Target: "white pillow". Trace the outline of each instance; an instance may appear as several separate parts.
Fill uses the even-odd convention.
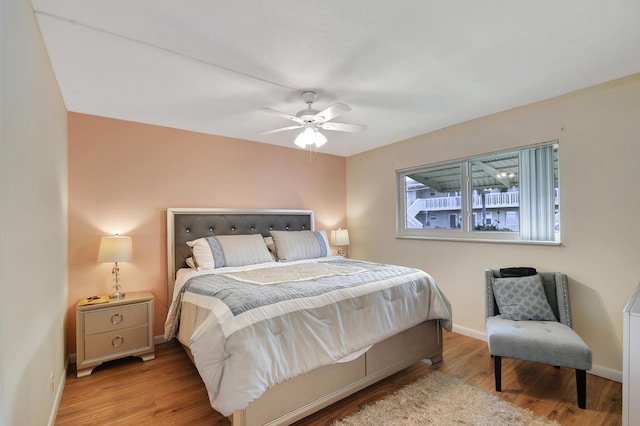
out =
[[[194,262],[193,257],[189,257],[185,259],[185,263],[188,264],[186,265],[193,269],[197,269],[197,267]]]
[[[266,244],[269,251],[274,261],[277,261],[276,250],[275,244],[273,240],[273,237],[269,236],[270,237],[264,237],[265,244]]]
[[[186,243],[191,249],[192,255],[198,270],[218,268],[228,266],[242,266],[273,261],[261,234],[251,234],[249,235],[225,235],[202,238],[192,241]]]
[[[190,247],[193,259],[198,270],[209,269],[214,269],[216,265],[215,264],[214,254],[213,253],[208,238],[201,238],[191,241],[187,241],[186,244]]]
[[[317,258],[329,256],[332,255],[325,230],[321,231],[270,231],[274,241],[278,261],[288,261]]]

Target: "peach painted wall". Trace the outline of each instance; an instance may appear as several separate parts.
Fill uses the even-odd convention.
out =
[[[307,151],[150,125],[75,113],[68,113],[69,144],[69,298],[67,341],[69,353],[75,353],[75,305],[81,297],[112,292],[111,264],[101,264],[96,261],[100,236],[117,233],[133,237],[133,261],[120,264],[123,291],[150,290],[155,294],[155,336],[161,335],[168,308],[166,273],[166,209],[172,207],[200,207],[310,209],[315,211],[315,229],[330,229],[346,226],[346,158],[319,153],[312,155]]]

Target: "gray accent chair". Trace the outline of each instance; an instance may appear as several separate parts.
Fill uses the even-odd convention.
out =
[[[586,371],[592,369],[592,351],[572,328],[572,324],[567,275],[560,273],[539,273],[543,276],[545,294],[554,314],[558,321],[513,321],[502,318],[494,297],[493,287],[494,279],[502,277],[499,270],[485,269],[486,327],[489,351],[494,360],[494,368],[496,391],[501,392],[501,362],[503,357],[537,362],[556,366],[576,369],[576,378],[578,406],[583,409],[586,407]]]

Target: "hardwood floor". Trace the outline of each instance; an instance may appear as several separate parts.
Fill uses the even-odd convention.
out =
[[[422,363],[412,366],[317,413],[297,422],[296,426],[324,426],[359,409],[363,405],[381,398],[435,370],[454,376],[517,405],[529,409],[538,415],[553,419],[564,425],[621,425],[622,385],[593,375],[587,375],[587,410],[577,408],[574,370],[514,360],[503,359],[502,393],[495,392],[492,361],[485,342],[457,334],[444,332],[444,361],[432,366]],[[210,407],[204,386],[196,370],[181,347],[176,342],[156,346],[156,360],[144,362],[137,358],[129,358],[108,363],[96,368],[91,376],[77,380],[74,366],[70,366],[55,425],[61,425],[230,425],[229,421],[217,413]]]

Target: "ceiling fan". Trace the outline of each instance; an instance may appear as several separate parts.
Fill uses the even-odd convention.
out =
[[[275,129],[263,132],[260,134],[270,134],[290,130],[304,128],[295,140],[295,144],[302,148],[314,144],[318,147],[325,143],[327,139],[320,131],[320,129],[325,130],[357,133],[366,130],[366,125],[341,123],[329,121],[352,110],[348,105],[341,103],[335,103],[321,111],[316,110],[312,108],[313,101],[315,102],[317,95],[315,91],[303,91],[302,98],[307,105],[307,108],[300,111],[293,115],[270,108],[261,108],[262,111],[274,114],[297,123],[294,125]]]

